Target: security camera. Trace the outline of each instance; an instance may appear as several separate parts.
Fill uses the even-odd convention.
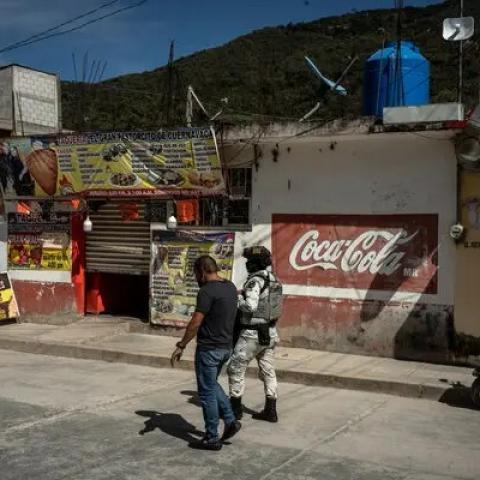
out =
[[[459,223],[456,224],[451,226],[450,230],[449,234],[450,233],[451,238],[455,240],[459,240],[462,236],[464,232],[465,229],[464,226]]]

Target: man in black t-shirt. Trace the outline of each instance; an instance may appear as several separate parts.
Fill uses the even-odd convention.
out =
[[[176,349],[172,355],[171,362],[173,367],[175,361],[179,361],[186,346],[197,335],[197,347],[195,357],[195,364],[198,392],[202,407],[206,432],[203,439],[190,445],[195,448],[211,450],[220,450],[222,446],[222,441],[232,437],[240,430],[241,426],[240,422],[236,421],[229,399],[218,382],[218,377],[224,364],[231,357],[233,338],[233,333],[237,309],[237,291],[235,286],[232,282],[221,279],[218,275],[218,268],[214,259],[209,256],[202,256],[197,259],[194,266],[194,270],[200,289],[197,296],[197,306],[182,340],[176,344]],[[225,421],[225,428],[221,440],[218,433],[219,418]]]

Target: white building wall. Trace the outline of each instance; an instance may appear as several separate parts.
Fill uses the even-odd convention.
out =
[[[0,129],[10,131],[13,129],[13,116],[12,93],[12,70],[9,68],[0,69]]]
[[[271,230],[272,214],[367,215],[416,214],[438,214],[438,292],[434,294],[414,294],[407,292],[390,292],[343,288],[285,285],[286,294],[321,299],[328,302],[345,300],[360,303],[368,296],[368,300],[402,305],[393,312],[387,308],[367,326],[372,330],[372,342],[381,335],[385,337],[381,351],[376,352],[368,351],[368,340],[363,347],[353,346],[350,350],[385,355],[393,355],[393,340],[395,335],[415,309],[428,305],[449,308],[454,304],[455,246],[449,237],[449,228],[456,220],[456,161],[451,132],[424,132],[419,134],[401,133],[324,137],[261,142],[255,149],[251,146],[233,145],[226,148],[226,161],[241,166],[253,161],[256,153],[257,168],[253,167],[252,232],[237,233],[237,253],[246,245],[262,244],[271,249]],[[320,332],[311,325],[307,327],[300,324],[285,329],[287,338],[312,339],[310,345],[337,350],[349,350],[344,344],[326,345]],[[234,281],[239,285],[245,278],[244,261],[239,257],[235,262]],[[385,322],[390,322],[389,333],[385,334]]]
[[[58,79],[56,75],[49,74],[18,66],[13,67],[13,85],[15,105],[16,133],[22,135],[49,133],[57,133],[60,129],[60,124]]]

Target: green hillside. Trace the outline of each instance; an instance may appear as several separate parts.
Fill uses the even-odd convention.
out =
[[[150,72],[131,74],[92,85],[70,82],[62,82],[64,127],[79,130],[141,129],[184,125],[186,86],[191,84],[208,109],[214,112],[219,108],[223,97],[229,97],[226,117],[231,121],[268,120],[281,117],[298,118],[308,111],[325,92],[307,68],[303,56],[310,55],[328,77],[337,78],[352,56],[358,54],[360,58],[342,83],[351,94],[345,98],[327,94],[325,104],[316,114],[315,119],[351,118],[359,116],[361,112],[363,65],[366,58],[381,46],[384,39],[394,40],[395,24],[395,13],[392,9],[361,12],[353,12],[344,16],[327,18],[308,23],[293,24],[262,29],[236,39],[220,47],[199,52],[175,61],[171,75],[173,106],[167,119],[169,73],[166,66]],[[403,38],[414,41],[431,63],[432,75],[432,102],[456,101],[458,44],[444,42],[441,35],[441,24],[445,17],[458,16],[458,0],[448,0],[441,4],[423,8],[406,8],[403,17]],[[477,104],[479,95],[480,55],[479,41],[480,0],[465,0],[465,14],[476,16],[477,32],[475,38],[465,43],[465,102],[469,106]],[[199,113],[195,118],[195,123],[205,123]]]

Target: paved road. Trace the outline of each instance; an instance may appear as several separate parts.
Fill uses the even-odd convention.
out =
[[[188,372],[0,351],[0,479],[5,480],[55,480],[190,479],[361,480],[419,480],[478,479],[480,472],[480,411],[458,408],[425,400],[414,400],[376,394],[285,384],[281,385],[280,424],[273,425],[256,422],[247,417],[239,435],[219,452],[205,452],[188,449],[187,442],[200,433],[195,428],[202,429],[201,413],[195,398],[192,374]],[[262,391],[258,382],[252,381],[248,387],[248,406],[255,410],[262,404]]]

